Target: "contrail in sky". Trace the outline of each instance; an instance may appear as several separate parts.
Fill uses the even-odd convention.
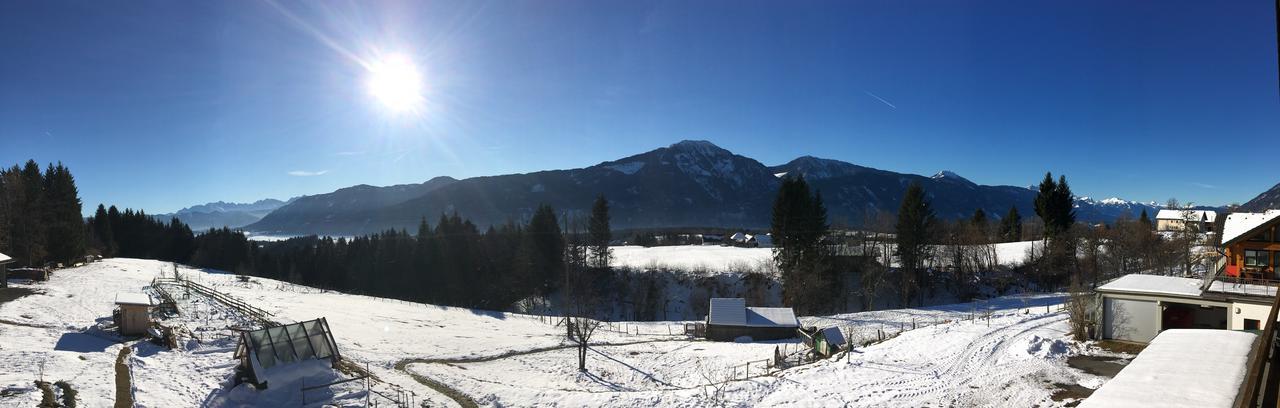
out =
[[[867,95],[872,97],[890,107],[894,109],[898,108],[893,104],[883,98],[880,97],[874,94],[869,91],[864,91]]]

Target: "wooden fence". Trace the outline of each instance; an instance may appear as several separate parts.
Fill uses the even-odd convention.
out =
[[[210,298],[227,306],[243,315],[251,318],[266,326],[273,326],[277,324],[269,318],[274,314],[251,305],[244,301],[228,294],[223,293],[201,284],[184,279],[156,278],[152,280],[152,287],[157,288],[167,285],[179,287],[188,292],[195,292]],[[158,292],[163,291],[158,288]],[[171,297],[173,292],[169,292]]]

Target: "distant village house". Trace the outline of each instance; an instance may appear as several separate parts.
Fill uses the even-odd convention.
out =
[[[1157,228],[1158,231],[1166,232],[1190,230],[1196,232],[1212,232],[1217,215],[1215,211],[1201,210],[1189,210],[1163,209],[1158,212],[1156,216]]]

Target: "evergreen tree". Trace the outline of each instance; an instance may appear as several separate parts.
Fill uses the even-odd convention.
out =
[[[107,211],[103,204],[99,204],[94,215],[90,220],[90,228],[94,245],[99,248],[99,254],[105,257],[114,256],[116,249],[116,245],[111,227],[110,219]]]
[[[833,305],[841,287],[840,278],[828,264],[827,248],[823,241],[828,233],[827,211],[820,192],[811,194],[805,179],[798,177],[784,177],[773,206],[771,229],[774,246],[773,252],[774,260],[782,274],[784,304],[790,305],[802,313],[812,313],[825,311]]]
[[[1022,220],[1016,206],[1011,206],[1009,210],[1001,221],[1000,233],[1003,242],[1015,242],[1021,240],[1022,230]]]
[[[38,164],[33,159],[20,168],[16,166],[10,171],[16,174],[14,193],[18,201],[13,212],[12,237],[10,243],[13,257],[22,265],[31,266],[38,266],[43,264],[47,255],[45,221],[47,213],[44,209],[44,198],[43,177]]]
[[[928,257],[929,246],[936,221],[935,215],[922,187],[917,183],[912,183],[905,192],[899,211],[895,229],[901,279],[899,287],[902,304],[908,305],[914,296],[922,300],[919,291],[923,289],[921,276],[923,263]]]
[[[553,209],[549,205],[543,204],[536,209],[532,217],[526,235],[526,246],[528,266],[534,285],[540,289],[541,294],[546,295],[563,280],[565,267],[563,262],[565,250],[565,240],[558,221]]]
[[[1151,228],[1152,223],[1147,212],[1145,208],[1144,208],[1141,213],[1139,220],[1140,223],[1149,229]]]
[[[985,241],[987,238],[989,223],[986,213],[981,207],[975,210],[970,222],[977,232]]]
[[[609,204],[602,193],[595,199],[587,226],[588,244],[592,266],[599,268],[608,268],[611,254],[609,244],[612,239],[610,227]]]
[[[81,214],[82,208],[74,178],[66,167],[59,162],[56,167],[50,163],[44,175],[45,217],[45,234],[48,243],[47,252],[50,260],[70,265],[83,256],[85,251],[84,224]]]
[[[1058,182],[1054,182],[1051,173],[1046,173],[1045,177],[1040,184],[1038,194],[1035,200],[1035,209],[1037,214],[1044,222],[1046,238],[1051,238],[1057,235],[1067,233],[1075,221],[1075,215],[1073,195],[1064,176],[1060,177]]]

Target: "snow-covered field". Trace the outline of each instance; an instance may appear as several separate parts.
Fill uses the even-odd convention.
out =
[[[720,343],[688,339],[679,335],[679,322],[626,323],[619,329],[641,334],[602,331],[595,335],[586,373],[579,373],[562,327],[534,316],[436,306],[324,291],[256,277],[247,284],[228,274],[179,267],[180,274],[273,313],[272,320],[285,322],[327,318],[344,359],[368,368],[380,381],[374,390],[402,389],[431,406],[456,406],[455,400],[417,381],[413,374],[445,384],[485,406],[704,406],[719,400],[762,406],[807,406],[1052,405],[1050,382],[1100,384],[1102,380],[1067,367],[1064,359],[1079,347],[1064,340],[1066,315],[1046,306],[1062,300],[1056,295],[1008,297],[982,303],[801,318],[807,324],[836,324],[861,335],[910,329],[912,319],[922,327],[842,357],[760,376],[763,364],[779,346],[795,351],[796,342]],[[96,327],[109,320],[115,293],[142,291],[154,277],[171,273],[171,264],[147,260],[113,259],[55,272],[51,281],[17,285],[41,292],[0,305],[0,391],[0,406],[34,406],[41,394],[32,386],[42,369],[46,381],[67,381],[76,389],[81,406],[108,406],[115,398],[114,362],[121,347],[134,348],[130,361],[137,407],[302,405],[296,388],[274,387],[266,392],[231,386],[235,342],[226,326],[243,323],[243,317],[200,297],[180,301],[181,321],[205,341],[188,343],[174,351],[138,341],[123,342]],[[334,387],[329,394],[339,406],[363,405],[363,384],[355,382]],[[742,376],[744,363],[752,362],[752,378],[715,386],[705,385],[735,372]],[[991,319],[966,320],[975,313],[990,312]]]
[[[710,245],[686,245],[653,247],[631,246],[612,246],[613,256],[612,265],[616,267],[624,266],[643,269],[648,268],[662,267],[692,271],[718,272],[751,269],[769,270],[772,262],[772,248],[746,248]],[[1003,266],[1016,266],[1025,262],[1028,250],[1034,246],[1041,245],[1040,241],[1022,241],[993,244],[997,262]]]
[[[710,380],[724,378],[732,370],[742,377],[744,363],[769,358],[780,343],[743,344],[680,340],[593,348],[588,361],[588,374],[576,371],[573,350],[546,351],[492,361],[409,364],[409,370],[448,382],[481,402],[501,406],[706,406],[721,402],[751,406],[1049,406],[1062,404],[1051,400],[1052,383],[1087,384],[1096,387],[1103,379],[1067,367],[1065,357],[1079,352],[1079,345],[1065,341],[1066,316],[1055,307],[1044,308],[1061,300],[1061,296],[1031,296],[996,300],[985,304],[964,304],[931,308],[871,312],[803,319],[806,324],[839,324],[846,327],[894,332],[914,319],[936,325],[907,331],[885,342],[858,349],[846,356],[725,384],[717,398]],[[966,320],[976,308],[990,312],[991,319]],[[750,367],[760,373],[762,364]]]
[[[612,246],[613,256],[612,265],[616,267],[650,268],[663,267],[693,271],[698,270],[705,270],[709,272],[721,272],[732,268],[737,269],[756,268],[769,265],[772,261],[772,250],[768,248],[746,248],[710,245],[686,245],[653,247],[631,246]]]

